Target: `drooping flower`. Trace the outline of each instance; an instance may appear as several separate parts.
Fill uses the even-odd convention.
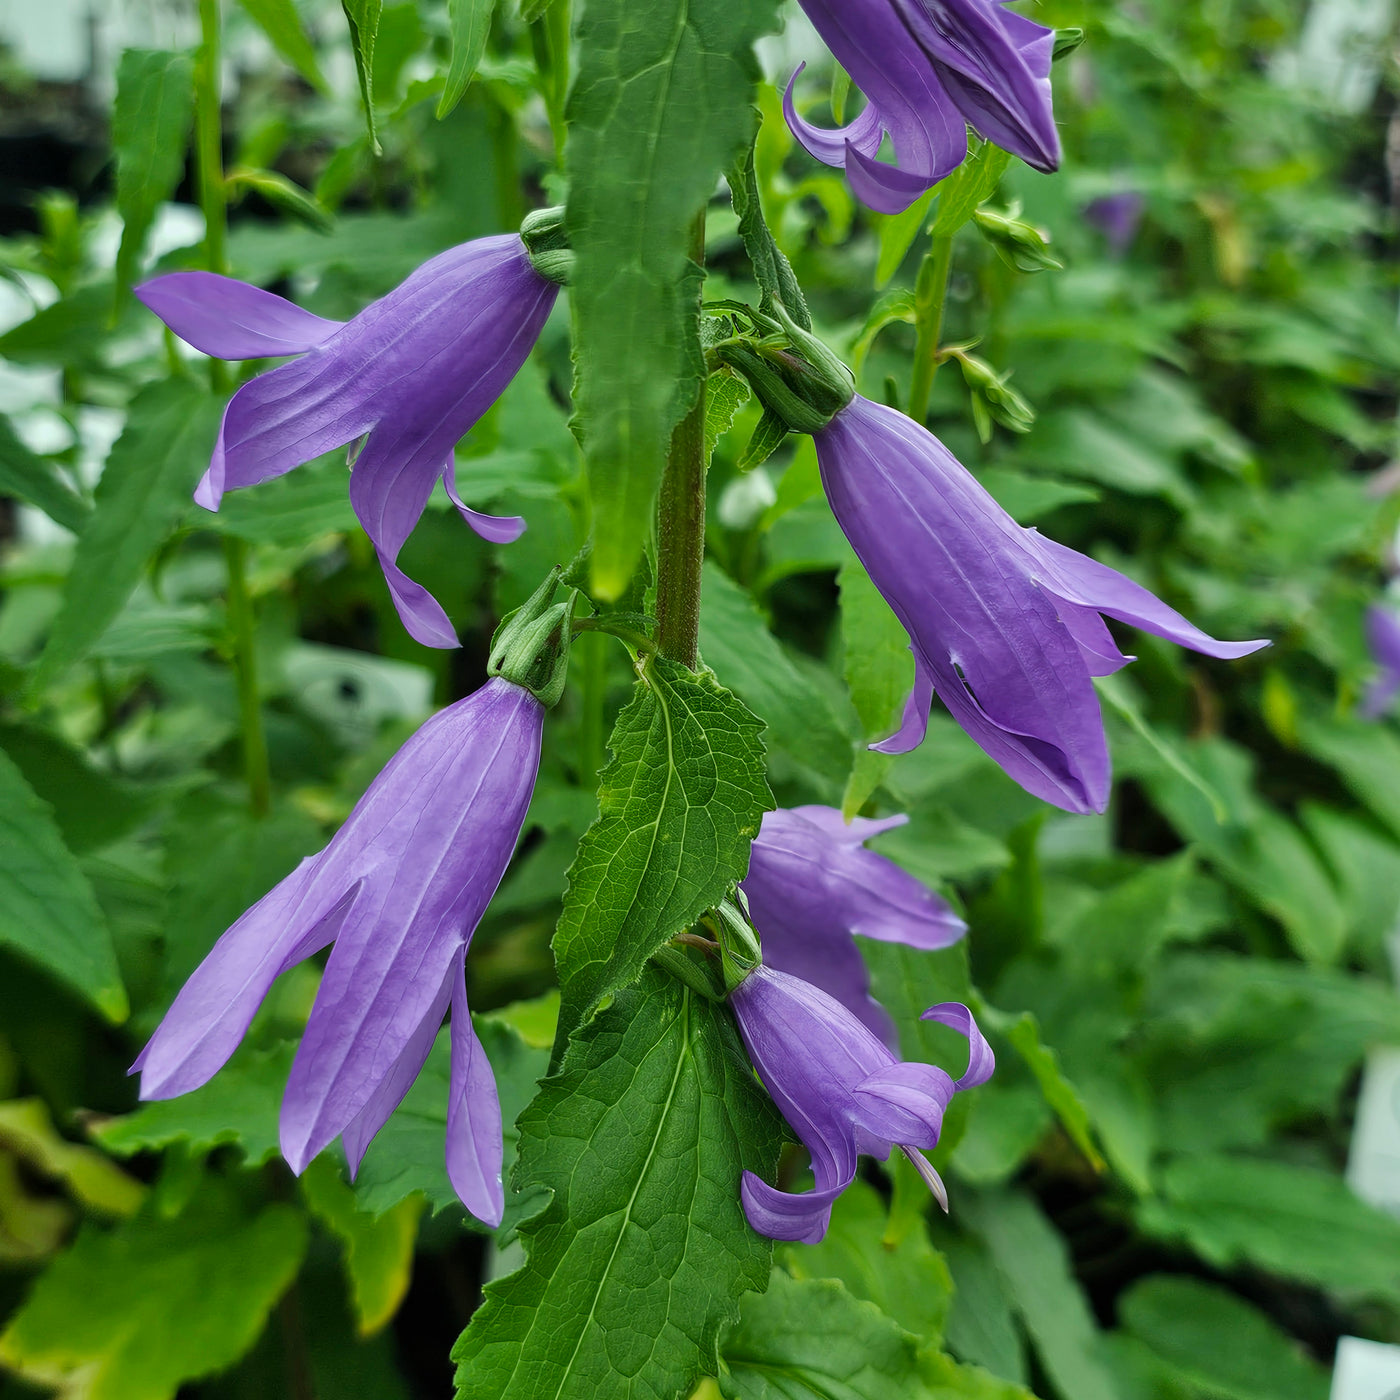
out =
[[[1102,232],[1112,253],[1119,255],[1126,251],[1136,234],[1145,208],[1145,198],[1139,191],[1125,190],[1101,197],[1090,202],[1084,209],[1085,219]]]
[[[869,975],[853,938],[855,934],[923,949],[940,949],[960,940],[967,928],[945,900],[887,858],[864,848],[864,841],[909,821],[903,814],[877,820],[858,817],[846,824],[839,809],[813,805],[767,812],[751,849],[749,871],[742,885],[767,966],[810,983],[835,999],[889,1046],[896,1043],[894,1027],[887,1013],[869,993]]]
[[[820,162],[844,169],[853,191],[862,202],[879,212],[898,213],[960,164],[968,153],[966,125],[1043,172],[1058,168],[1060,144],[1053,117],[1050,78],[1054,32],[1006,8],[999,0],[801,0],[802,6],[832,52],[867,99],[867,107],[851,124],[836,130],[821,130],[797,115],[792,95],[799,68],[784,97],[785,116],[798,141]],[[876,157],[885,135],[891,138],[897,164],[885,164]]]
[[[207,272],[180,272],[156,278],[136,289],[136,295],[180,337],[208,355],[231,360],[286,356],[299,357],[251,380],[232,395],[208,469],[195,494],[197,503],[216,511],[224,492],[272,479],[329,451],[368,436],[354,458],[349,490],[353,509],[372,541],[405,628],[424,645],[455,648],[458,639],[440,604],[396,565],[398,556],[439,479],[467,523],[485,538],[503,544],[520,536],[523,519],[485,515],[467,508],[456,493],[452,450],[507,386],[527,358],[556,298],[559,286],[537,273],[519,235],[486,237],[454,247],[424,263],[399,286],[345,323],[322,319],[263,289]]]
[[[474,1216],[497,1225],[503,1212],[501,1115],[493,1073],[471,1024],[463,972],[469,941],[511,858],[535,784],[545,706],[525,687],[498,677],[428,720],[386,765],[323,852],[308,859],[232,925],[189,979],[133,1067],[141,1073],[141,1099],[164,1099],[187,1093],[211,1079],[237,1047],[267,991],[281,973],[330,944],[334,945],[290,1074],[280,1116],[281,1152],[296,1173],[339,1135],[354,1173],[369,1143],[404,1096],[424,1064],[449,1005],[451,1046],[445,1158],[452,1186]]]
[[[1366,635],[1372,658],[1380,670],[1368,686],[1358,709],[1359,716],[1369,720],[1378,719],[1389,710],[1400,688],[1400,617],[1384,606],[1373,604],[1366,614]]]
[[[1110,767],[1100,707],[1091,679],[1127,665],[1100,613],[1210,656],[1232,660],[1267,645],[1266,641],[1217,642],[1126,575],[1017,524],[931,433],[904,415],[857,395],[814,435],[825,492],[845,536],[910,636],[917,674],[899,733],[874,748],[888,753],[904,753],[922,742],[934,691],[968,734],[1026,790],[1071,812],[1102,811],[1108,802]]]
[[[946,1194],[939,1176],[921,1152],[937,1145],[944,1113],[955,1091],[983,1084],[992,1074],[995,1058],[967,1008],[956,1002],[932,1006],[922,1017],[948,1026],[969,1038],[968,1070],[956,1081],[936,1066],[902,1061],[836,1000],[805,981],[761,964],[731,991],[729,1000],[754,1067],[781,1112],[810,1153],[816,1189],[788,1194],[746,1170],[741,1180],[741,1198],[751,1226],[771,1238],[816,1243],[826,1234],[833,1202],[854,1180],[860,1154],[886,1159],[895,1144],[902,1148],[946,1209]]]

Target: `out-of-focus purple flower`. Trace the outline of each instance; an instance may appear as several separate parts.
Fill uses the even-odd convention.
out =
[[[469,941],[511,858],[526,813],[538,766],[544,706],[528,690],[499,677],[429,719],[384,768],[323,852],[307,860],[232,925],[189,979],[137,1061],[143,1099],[163,1099],[189,1092],[209,1080],[236,1049],[264,996],[278,975],[329,944],[335,943],[289,1078],[280,1117],[281,1152],[297,1173],[339,1134],[352,1169],[419,1073],[451,1004],[451,1067],[445,1150],[449,1178],[465,1206],[481,1220],[497,1225],[503,1212],[501,1116],[492,1070],[473,1029],[466,998],[464,963]]]
[[[741,886],[760,936],[766,965],[812,984],[834,998],[890,1047],[897,1043],[894,1026],[886,1012],[869,994],[869,975],[852,935],[928,949],[946,948],[964,935],[967,926],[941,897],[885,857],[864,848],[863,841],[909,821],[904,814],[876,820],[857,818],[847,824],[838,809],[815,805],[767,812],[752,847],[748,874]]]
[[[825,492],[839,523],[872,579],[910,634],[916,665],[915,684],[898,734],[874,747],[888,753],[904,753],[922,742],[934,690],[968,734],[1026,790],[1071,812],[1102,811],[1108,801],[1111,769],[1093,676],[1111,674],[1132,659],[1120,653],[1100,613],[1213,657],[1235,659],[1267,645],[1267,641],[1225,642],[1214,640],[1127,576],[1017,524],[933,435],[907,417],[857,395],[814,435]]]
[[[1084,215],[1087,221],[1103,233],[1111,251],[1115,254],[1122,254],[1133,241],[1144,213],[1146,199],[1140,192],[1128,190],[1095,199],[1084,208]]]
[[[961,163],[967,154],[966,125],[1043,172],[1058,168],[1061,146],[1053,117],[1050,78],[1054,32],[1010,10],[997,0],[801,0],[802,6],[832,52],[867,99],[868,106],[854,122],[839,130],[821,130],[797,115],[792,96],[795,73],[783,100],[787,121],[799,141],[818,161],[844,168],[853,191],[868,207],[888,214],[901,211]],[[898,164],[885,164],[876,159],[882,140],[889,134]]]
[[[860,1154],[886,1159],[895,1144],[904,1150],[946,1210],[946,1192],[937,1173],[921,1152],[937,1145],[944,1112],[955,1091],[985,1083],[994,1069],[994,1057],[967,1008],[957,1003],[939,1004],[922,1016],[949,1026],[969,1038],[969,1065],[957,1082],[937,1066],[901,1061],[838,1002],[808,982],[760,964],[730,994],[730,1002],[755,1069],[781,1112],[810,1153],[816,1189],[805,1193],[785,1193],[745,1170],[740,1195],[751,1226],[770,1238],[817,1243],[825,1234],[834,1200],[853,1182]]]
[[[1384,606],[1373,604],[1366,614],[1366,635],[1373,661],[1381,669],[1368,686],[1358,709],[1359,716],[1369,720],[1378,719],[1390,709],[1400,688],[1400,618]]]
[[[208,355],[232,360],[295,355],[299,358],[252,379],[232,395],[210,465],[194,496],[199,504],[216,511],[224,492],[272,479],[331,450],[368,436],[353,460],[349,495],[357,516],[373,542],[396,605],[408,631],[425,646],[454,647],[459,643],[438,601],[399,569],[396,559],[440,478],[464,519],[481,535],[500,544],[516,539],[525,526],[521,518],[487,516],[466,507],[455,491],[453,447],[499,396],[529,355],[557,295],[558,286],[535,271],[519,235],[499,235],[461,244],[427,261],[396,288],[345,323],[325,320],[257,287],[207,272],[184,272],[158,277],[136,289],[136,295],[180,337]]]

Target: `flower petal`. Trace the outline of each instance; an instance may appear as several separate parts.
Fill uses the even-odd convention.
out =
[[[755,1230],[769,1238],[813,1244],[820,1242],[827,1232],[833,1203],[855,1179],[854,1158],[849,1176],[837,1179],[825,1188],[802,1193],[788,1193],[769,1185],[751,1171],[745,1170],[741,1177],[740,1195],[746,1218]]]
[[[990,1079],[995,1067],[995,1059],[992,1049],[981,1033],[969,1008],[960,1003],[950,1002],[936,1005],[922,1013],[920,1020],[932,1020],[944,1025],[967,1037],[969,1044],[969,1061],[966,1073],[952,1084],[955,1091],[977,1087]]]
[[[187,271],[156,277],[135,288],[133,293],[180,338],[207,355],[230,361],[299,354],[323,344],[345,324],[321,318],[281,297],[238,280],[203,271]]]
[[[473,510],[462,501],[457,491],[455,475],[455,461],[450,458],[443,470],[442,479],[448,497],[466,522],[479,536],[497,544],[510,543],[519,538],[526,528],[524,517],[514,516],[494,516]]]
[[[856,1086],[854,1096],[859,1107],[861,1127],[881,1141],[931,1149],[937,1145],[945,1110],[954,1093],[953,1080],[938,1067],[918,1062],[901,1061],[880,1069]]]
[[[1116,570],[1032,531],[1027,531],[1034,551],[1042,563],[1042,586],[1065,601],[1087,607],[1201,653],[1221,659],[1236,659],[1270,645],[1269,641],[1221,642],[1209,636],[1142,586]]]
[[[208,1081],[226,1062],[238,1045],[276,977],[333,940],[356,893],[319,879],[321,856],[304,859],[297,869],[248,910],[223,935],[187,981],[131,1069],[141,1073],[141,1099],[164,1099],[187,1093]]]
[[[504,1211],[502,1117],[493,1070],[474,1029],[467,1002],[464,975],[464,950],[453,971],[451,1035],[451,1082],[445,1146],[448,1175],[460,1200],[470,1213],[493,1228],[500,1225]]]
[[[926,735],[934,689],[932,672],[923,659],[917,647],[911,646],[915,663],[915,679],[909,696],[906,701],[899,729],[891,737],[868,746],[872,751],[894,755],[910,752],[922,743]]]
[[[449,970],[433,1006],[410,1037],[391,1069],[362,1109],[342,1131],[342,1144],[346,1154],[350,1176],[353,1181],[369,1144],[401,1102],[421,1071],[434,1044],[452,995],[453,969]]]

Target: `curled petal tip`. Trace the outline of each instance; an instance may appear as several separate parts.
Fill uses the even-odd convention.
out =
[[[918,1173],[945,1214],[949,1213],[949,1202],[946,1186],[939,1173],[918,1148],[901,1145],[901,1149]]]

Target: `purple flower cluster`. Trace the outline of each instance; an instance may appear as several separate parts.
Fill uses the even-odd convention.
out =
[[[834,131],[819,129],[798,116],[793,101],[794,74],[784,98],[786,119],[798,140],[817,160],[844,170],[855,195],[870,208],[890,214],[901,211],[960,164],[968,152],[967,126],[1044,172],[1059,167],[1060,144],[1053,117],[1050,77],[1055,33],[1009,9],[999,0],[801,0],[802,6],[832,52],[867,99],[866,109],[848,126]],[[893,145],[897,163],[885,164],[876,158],[886,135]]]

